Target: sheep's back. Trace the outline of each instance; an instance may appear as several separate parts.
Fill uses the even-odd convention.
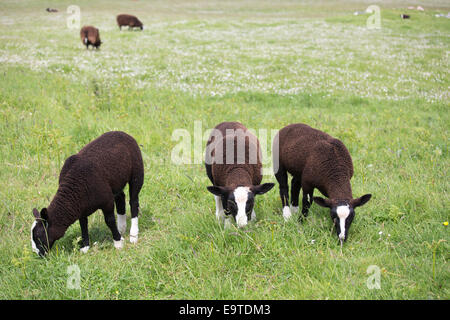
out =
[[[298,123],[289,125],[281,129],[275,137],[272,151],[275,163],[277,159],[274,157],[278,156],[279,161],[279,165],[283,167],[288,171],[294,175],[301,174],[307,162],[308,158],[314,149],[315,144],[319,141],[324,140],[331,139],[332,137],[321,131],[304,124]],[[277,146],[276,143],[278,143],[278,154],[276,151]]]
[[[317,174],[325,169],[328,171],[343,172],[351,177],[353,174],[353,169],[351,157],[345,145],[339,140],[334,138],[328,134],[304,124],[292,124],[280,130],[278,134],[279,148],[279,164],[289,172],[294,175],[301,175],[307,166],[316,168],[311,168]]]
[[[262,179],[261,171],[262,165],[262,158],[259,141],[253,134],[249,132],[245,126],[237,122],[223,122],[214,128],[222,134],[218,139],[212,134],[209,139],[207,145],[206,160],[210,162],[212,176],[214,184],[219,185],[224,185],[224,180],[228,172],[236,168],[244,168],[251,175],[253,185],[259,185]],[[232,163],[227,163],[227,146],[234,145],[234,155]],[[238,152],[238,143],[245,140],[244,153]],[[227,129],[236,130],[227,134]],[[212,158],[208,157],[210,153]]]
[[[140,149],[135,139],[126,133],[118,131],[113,131],[105,133],[82,148],[78,154],[78,161],[82,161],[84,165],[90,166],[95,169],[96,176],[104,180],[110,185],[113,192],[121,191],[134,175],[143,174],[143,163]]]

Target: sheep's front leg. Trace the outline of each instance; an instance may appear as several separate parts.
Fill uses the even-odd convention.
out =
[[[302,213],[305,217],[308,215],[309,209],[312,204],[313,200],[313,189],[305,189],[304,187],[303,191],[302,206]]]
[[[296,177],[294,176],[291,182],[291,198],[292,210],[294,214],[298,212],[299,202],[299,195],[301,187],[301,177]]]
[[[115,195],[115,202],[117,213],[117,226],[120,233],[123,237],[125,235],[127,224],[126,217],[125,212],[126,214],[126,208],[125,210],[126,205],[125,200],[125,195],[123,191],[122,191]]]
[[[111,231],[113,236],[114,244],[115,248],[120,249],[123,247],[124,238],[122,237],[121,236],[116,224],[116,221],[114,211],[114,202],[113,202],[107,207],[102,209],[104,216],[105,222]]]
[[[89,243],[88,224],[88,218],[86,217],[81,217],[79,220],[81,230],[82,238],[82,246],[80,250],[81,252],[86,253],[89,249]]]
[[[283,212],[283,216],[285,221],[289,220],[291,216],[291,212],[289,206],[289,191],[288,180],[287,171],[283,168],[280,166],[277,173],[275,173],[275,176],[279,184],[280,193],[280,197],[282,202]]]

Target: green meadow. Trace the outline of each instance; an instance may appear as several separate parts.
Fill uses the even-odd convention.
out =
[[[172,1],[58,1],[51,5],[60,12],[47,13],[48,1],[0,1],[0,239],[0,299],[450,299],[449,240],[449,175],[450,75],[449,70],[450,19],[435,15],[450,12],[449,1],[379,1],[379,28],[371,28],[366,21],[378,13],[353,14],[373,4],[369,1],[255,1],[182,0]],[[365,206],[358,208],[347,241],[341,250],[328,210],[313,204],[308,217],[299,223],[296,218],[284,223],[278,185],[255,201],[257,221],[240,230],[234,224],[226,229],[216,221],[214,196],[205,189],[210,184],[202,161],[205,139],[194,139],[196,124],[203,136],[221,121],[239,121],[258,132],[277,130],[298,121],[322,130],[343,141],[352,155],[354,167],[352,185],[354,198],[370,192],[374,196]],[[47,207],[57,190],[59,173],[65,159],[106,131],[121,130],[133,135],[142,148],[146,177],[140,196],[139,242],[129,243],[130,210],[127,204],[128,229],[123,250],[116,250],[101,211],[89,217],[91,248],[87,254],[79,252],[81,235],[78,222],[72,225],[44,259],[31,251],[30,228],[34,219],[31,209]],[[83,25],[98,26],[103,43],[99,51],[84,48],[78,32]],[[136,14],[144,24],[144,31],[119,30],[114,17],[120,13]],[[173,151],[181,142],[173,132],[189,132],[185,163],[174,162]],[[80,27],[70,28],[74,15],[66,9],[72,4],[80,7]],[[270,134],[258,138],[267,147],[265,168],[270,168]],[[262,182],[277,182],[273,174],[266,174]],[[426,11],[408,10],[408,5],[422,5]],[[79,287],[74,285],[75,270],[79,271]],[[410,14],[410,19],[400,19],[402,13]],[[378,276],[378,288],[372,286]]]

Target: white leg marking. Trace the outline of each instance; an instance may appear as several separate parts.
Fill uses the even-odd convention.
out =
[[[121,239],[119,241],[115,241],[114,239],[114,247],[117,249],[119,249],[123,248],[124,240],[124,239],[122,236]]]
[[[80,252],[85,253],[87,253],[90,247],[91,246],[84,246],[86,247],[82,247],[80,250]]]
[[[138,217],[136,217],[131,219],[130,237],[130,242],[132,243],[136,243],[138,240],[138,235],[139,231],[138,224]]]
[[[291,212],[289,206],[285,206],[283,209],[283,216],[285,221],[288,221],[289,220],[291,216]]]
[[[292,213],[295,214],[298,212],[299,208],[298,206],[292,206],[291,209]]]
[[[127,225],[126,219],[126,215],[124,214],[122,215],[118,214],[117,217],[117,224],[118,230],[122,236],[125,234]]]
[[[254,210],[252,210],[251,217],[251,221],[255,222],[256,220],[256,214]]]

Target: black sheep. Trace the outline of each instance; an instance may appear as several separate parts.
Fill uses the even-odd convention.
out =
[[[130,231],[130,242],[137,242],[138,232],[139,193],[143,184],[144,174],[143,162],[140,149],[134,138],[124,132],[112,131],[102,135],[88,144],[76,154],[71,156],[66,160],[60,173],[58,189],[48,208],[43,208],[40,212],[33,208],[34,220],[31,230],[31,239],[33,251],[42,256],[50,250],[55,241],[62,237],[69,226],[79,219],[82,236],[82,251],[86,252],[89,248],[88,223],[88,216],[98,209],[103,211],[105,221],[112,233],[115,247],[120,249],[123,245],[123,239],[120,235],[125,233],[126,226],[125,205],[125,196],[123,189],[128,182],[129,188],[132,223]],[[115,204],[118,212],[118,227],[116,224],[114,210]]]
[[[313,201],[321,206],[330,208],[337,233],[341,242],[347,239],[348,231],[355,215],[354,208],[361,206],[370,200],[372,195],[368,194],[353,200],[350,180],[353,175],[353,166],[351,157],[345,145],[339,140],[321,131],[304,124],[298,123],[289,125],[280,130],[274,140],[273,149],[274,163],[278,163],[278,169],[275,175],[280,187],[280,192],[283,208],[283,215],[286,220],[290,219],[291,213],[289,206],[288,181],[288,171],[293,177],[291,183],[291,203],[294,210],[298,211],[299,195],[300,189],[303,189],[302,208],[303,215],[307,216],[309,208]],[[315,187],[324,195],[330,199],[312,196]]]
[[[83,26],[81,30],[80,31],[80,36],[81,40],[86,47],[87,50],[89,46],[90,45],[98,49],[102,43],[100,39],[99,30],[96,28],[92,26]]]
[[[207,174],[213,185],[206,188],[214,194],[216,202],[216,216],[219,221],[224,219],[225,215],[232,215],[235,219],[238,227],[243,227],[251,220],[255,220],[254,203],[254,197],[265,193],[272,189],[274,185],[273,183],[260,184],[262,180],[262,168],[260,147],[258,139],[252,134],[240,122],[223,122],[215,127],[212,131],[206,147],[205,164]]]
[[[136,17],[132,15],[125,14],[121,14],[116,17],[116,18],[120,31],[122,26],[129,26],[130,29],[137,28],[141,28],[139,29],[143,30],[143,25],[141,21]]]

